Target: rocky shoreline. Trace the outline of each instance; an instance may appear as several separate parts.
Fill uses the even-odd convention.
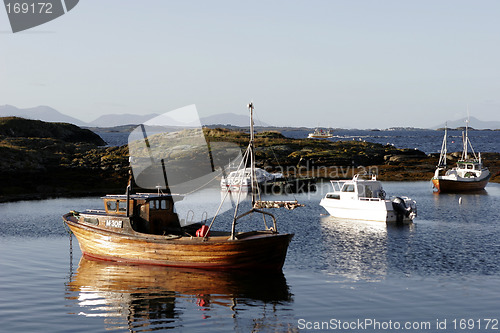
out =
[[[10,117],[0,119],[0,201],[95,195],[124,192],[129,173],[128,146],[112,147],[104,147],[104,142],[93,132],[68,124],[56,124]],[[343,141],[333,142],[325,140],[287,138],[278,132],[268,131],[256,134],[256,154],[257,166],[272,172],[282,172],[287,175],[294,176],[339,179],[351,178],[353,174],[364,171],[376,172],[381,181],[406,181],[429,180],[433,175],[439,154],[427,154],[415,149],[399,149],[393,146],[359,141]],[[240,131],[217,128],[213,129],[205,128],[205,134],[209,142],[223,141],[236,143],[243,148],[248,144],[248,134]],[[483,160],[492,173],[491,182],[500,182],[500,153],[482,153]],[[453,165],[461,154],[452,152],[449,156],[449,164]]]

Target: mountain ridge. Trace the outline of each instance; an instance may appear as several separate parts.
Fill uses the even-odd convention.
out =
[[[49,122],[65,122],[86,127],[112,127],[128,125],[137,125],[159,116],[157,113],[153,113],[145,115],[133,114],[106,114],[102,115],[90,122],[85,122],[73,117],[66,115],[51,107],[43,105],[29,108],[19,108],[15,106],[6,104],[8,105],[0,105],[0,117],[7,117],[12,116]],[[249,116],[240,114],[230,113],[219,114],[206,116],[200,118],[202,125],[216,125],[227,126],[248,127],[249,121]],[[480,120],[471,116],[469,126],[475,129],[500,129],[500,121],[486,121]],[[447,127],[452,128],[465,127],[465,117],[460,119],[447,122]],[[257,119],[255,122],[255,126],[270,127],[275,126],[263,122]],[[429,129],[437,129],[445,127],[445,123],[429,127]]]
[[[161,114],[153,113],[145,115],[133,114],[106,114],[102,115],[90,122],[85,122],[73,117],[64,114],[51,107],[42,105],[29,108],[18,108],[12,105],[0,105],[0,117],[18,117],[49,122],[64,122],[86,127],[114,127],[128,125],[137,125],[159,116]],[[202,125],[228,125],[246,127],[249,125],[249,116],[231,113],[222,113],[224,114],[210,115],[200,119]],[[258,120],[254,122],[256,126],[271,126]]]
[[[64,122],[73,124],[79,126],[86,126],[86,123],[78,119],[64,114],[51,107],[43,105],[38,106],[29,108],[17,108],[16,106],[5,104],[7,105],[0,105],[0,117],[20,117],[35,120],[39,120],[49,122]]]

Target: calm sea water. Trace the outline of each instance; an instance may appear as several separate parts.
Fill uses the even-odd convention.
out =
[[[427,153],[435,153],[440,152],[444,132],[435,130],[383,130],[379,131],[363,130],[335,130],[333,138],[327,139],[332,141],[347,140],[363,140],[370,142],[384,144],[392,144],[398,148],[416,148]],[[476,152],[500,152],[500,131],[469,131],[469,137]],[[127,144],[128,133],[104,132],[97,132],[109,145],[116,146]],[[448,130],[448,152],[462,151],[462,131]],[[307,138],[309,131],[299,130],[282,131],[283,135],[292,138]]]
[[[0,203],[0,331],[9,332],[133,332],[172,329],[187,332],[257,331],[262,332],[311,331],[315,328],[341,332],[396,332],[407,324],[410,332],[499,332],[500,325],[500,184],[489,184],[483,194],[433,195],[429,182],[387,183],[383,184],[388,194],[407,195],[417,200],[419,215],[414,224],[406,227],[396,227],[380,223],[358,222],[332,219],[317,203],[330,186],[326,184],[315,193],[295,196],[307,206],[291,211],[278,211],[279,231],[294,233],[282,275],[231,274],[142,266],[119,265],[82,259],[76,238],[71,239],[61,221],[61,214],[73,209],[100,208],[102,204],[100,198],[62,199]],[[215,189],[208,191],[215,197],[219,196]]]

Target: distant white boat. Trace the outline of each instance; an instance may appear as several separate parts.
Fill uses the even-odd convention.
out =
[[[386,194],[382,187],[381,182],[377,181],[375,174],[369,180],[361,179],[358,173],[352,180],[342,181],[331,181],[335,192],[330,192],[321,200],[320,205],[326,209],[330,215],[339,218],[359,220],[403,223],[407,224],[412,222],[417,215],[417,209],[415,201],[405,196],[401,197],[393,197],[390,199],[386,199]]]
[[[321,128],[316,128],[314,131],[314,132],[308,134],[308,138],[329,138],[333,137],[332,131],[330,129],[326,130],[320,129]]]
[[[233,190],[243,189],[248,190],[251,186],[251,168],[245,168],[230,172],[226,177],[222,177],[220,184],[222,189],[230,188],[228,189]],[[269,182],[272,182],[279,178],[284,176],[281,174],[273,174],[266,171],[260,168],[255,168],[255,180],[258,185],[262,185]]]

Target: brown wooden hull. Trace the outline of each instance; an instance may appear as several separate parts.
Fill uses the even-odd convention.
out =
[[[435,187],[439,193],[444,193],[465,192],[480,191],[484,189],[488,182],[490,177],[488,177],[480,181],[458,181],[442,179],[433,178],[432,181]]]
[[[95,259],[139,264],[210,269],[263,269],[280,270],[284,263],[288,246],[293,234],[280,234],[268,232],[257,232],[241,234],[236,240],[229,240],[227,236],[218,236],[210,237],[206,240],[200,237],[178,237],[132,233],[125,233],[115,232],[85,223],[81,223],[69,213],[62,217],[78,240],[83,255]]]

